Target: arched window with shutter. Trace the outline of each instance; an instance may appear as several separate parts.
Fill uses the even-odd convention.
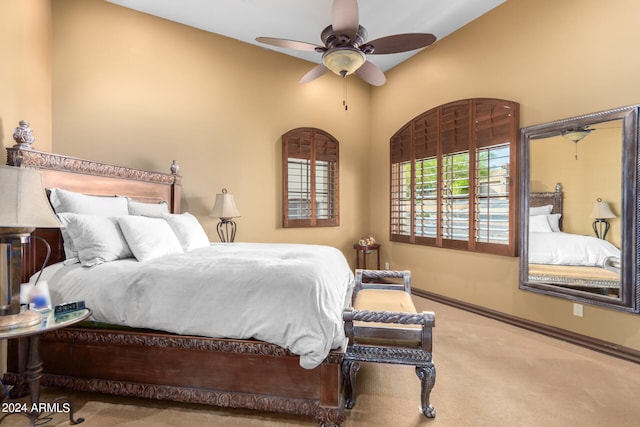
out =
[[[391,137],[390,144],[391,177],[390,238],[393,241],[514,256],[517,251],[516,221],[517,217],[517,179],[519,104],[510,101],[483,98],[455,101],[429,110],[406,124]]]
[[[282,137],[283,191],[283,227],[310,227],[333,226],[339,225],[339,187],[338,183],[339,159],[338,141],[328,133],[322,130],[314,128],[298,128],[285,133]]]

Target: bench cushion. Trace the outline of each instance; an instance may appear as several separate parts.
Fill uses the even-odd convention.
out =
[[[410,295],[406,292],[398,290],[374,289],[364,289],[359,291],[354,302],[354,310],[361,310],[397,312],[414,314],[417,313]],[[365,337],[356,337],[357,344],[390,346],[393,347],[412,347],[421,345],[419,339],[409,341],[401,339],[396,339]],[[397,329],[404,329],[421,330],[421,325],[407,325],[377,322],[369,322],[355,321],[353,326],[360,327],[377,328],[390,330]]]
[[[410,295],[406,292],[398,290],[372,289],[364,289],[358,292],[354,305],[354,309],[359,310],[384,311],[412,313],[417,313]]]

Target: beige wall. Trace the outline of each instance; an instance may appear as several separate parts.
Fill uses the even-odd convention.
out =
[[[35,140],[33,147],[40,150],[49,151],[52,146],[52,95],[51,32],[52,27],[50,2],[43,0],[0,0],[0,51],[2,58],[2,66],[0,66],[0,147],[4,155],[4,148],[14,145],[12,137],[13,131],[20,120],[28,120],[34,131]]]
[[[302,86],[298,81],[314,64],[97,0],[57,0],[53,2],[54,54],[54,150],[59,153],[156,170],[167,170],[173,158],[179,161],[183,178],[183,208],[198,216],[212,240],[218,240],[215,230],[216,219],[207,217],[216,195],[224,186],[234,196],[239,212],[237,241],[303,242],[329,244],[342,249],[350,259],[356,259],[350,245],[368,231],[368,175],[370,96],[369,86],[354,78],[348,80],[348,112],[342,106],[343,81],[332,74]],[[280,136],[289,130],[302,126],[318,127],[332,134],[340,142],[340,180],[341,214],[339,227],[312,229],[281,229],[281,151]]]
[[[510,314],[634,348],[640,350],[640,318],[636,315],[585,305],[583,318],[573,316],[571,301],[518,290],[518,259],[388,242],[388,191],[389,137],[412,117],[437,105],[453,100],[474,97],[497,97],[520,102],[522,127],[640,102],[640,82],[637,78],[640,56],[636,54],[636,40],[640,39],[640,27],[637,22],[640,11],[640,2],[633,0],[615,0],[605,3],[594,0],[510,0],[486,15],[422,52],[388,73],[388,84],[372,91],[372,166],[387,173],[377,175],[372,181],[371,229],[383,246],[383,258],[390,261],[392,268],[410,269],[416,287]]]

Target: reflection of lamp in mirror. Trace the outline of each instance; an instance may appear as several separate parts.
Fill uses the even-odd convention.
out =
[[[609,221],[606,219],[616,218],[616,215],[612,212],[608,203],[604,201],[599,197],[593,205],[590,217],[594,218],[593,227],[594,232],[597,237],[604,240],[610,227]]]
[[[216,199],[212,210],[209,217],[220,218],[220,221],[217,226],[217,230],[219,237],[222,242],[232,242],[235,240],[236,228],[236,223],[231,219],[237,217],[241,217],[235,205],[234,199],[232,195],[228,193],[226,188],[222,188],[222,193],[216,195]]]
[[[30,242],[30,235],[36,227],[49,228],[58,228],[62,226],[53,212],[45,193],[41,174],[34,170],[12,166],[0,166],[0,197],[2,201],[2,208],[0,212],[0,244],[2,255],[0,264],[0,330],[37,324],[43,318],[38,314],[31,311],[21,311],[20,302],[20,293],[22,269],[22,245]]]
[[[585,138],[592,130],[584,128],[575,128],[571,129],[567,129],[562,131],[561,133],[564,138],[575,143],[575,159],[578,159],[577,149],[578,151],[578,142]]]

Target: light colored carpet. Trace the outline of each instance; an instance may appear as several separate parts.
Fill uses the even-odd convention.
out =
[[[434,330],[434,361],[437,372],[436,384],[430,399],[437,412],[436,419],[427,419],[419,411],[419,382],[412,367],[403,366],[363,364],[358,376],[358,400],[355,408],[346,412],[345,427],[391,426],[408,427],[529,427],[604,426],[631,427],[640,425],[640,365],[621,360],[418,297],[414,297],[418,310],[433,310],[436,314],[436,326]],[[116,397],[87,393],[69,393],[75,403],[76,415],[86,419],[83,425],[90,427],[133,426],[198,426],[202,425],[240,427],[261,426],[315,426],[315,420],[309,418],[159,401]],[[23,417],[11,416],[3,421],[2,426],[28,426],[28,420]],[[41,425],[52,426],[68,426],[68,415],[55,414],[52,421]],[[46,402],[66,392],[57,389],[43,389],[42,401]]]

